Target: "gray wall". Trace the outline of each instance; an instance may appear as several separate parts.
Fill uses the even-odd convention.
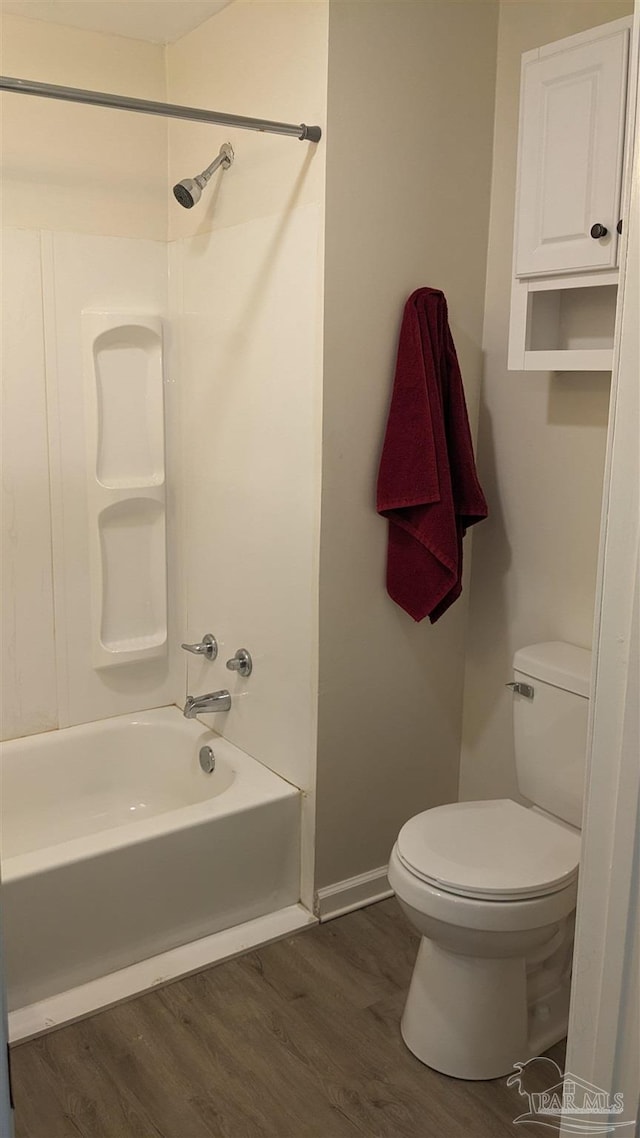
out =
[[[316,885],[324,886],[385,864],[400,825],[415,812],[456,797],[460,746],[466,599],[460,600],[434,628],[427,621],[417,625],[390,600],[385,591],[386,523],[375,514],[375,480],[392,381],[399,323],[405,298],[418,286],[429,285],[444,289],[464,376],[471,417],[475,419],[481,374],[481,343],[488,229],[498,8],[495,3],[386,0],[367,4],[338,0],[330,11],[327,157],[323,478],[320,586],[320,674]]]

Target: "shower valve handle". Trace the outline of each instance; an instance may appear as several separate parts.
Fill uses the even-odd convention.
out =
[[[181,643],[182,649],[196,655],[200,655],[211,661],[216,659],[218,652],[218,646],[215,637],[211,634],[205,634],[200,643],[191,644]]]
[[[234,654],[236,655],[225,663],[228,670],[237,671],[243,677],[247,677],[251,674],[253,665],[251,655],[247,649],[241,648]]]

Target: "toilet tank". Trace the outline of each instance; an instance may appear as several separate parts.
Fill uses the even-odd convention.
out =
[[[547,642],[519,649],[514,655],[514,676],[516,683],[526,684],[533,689],[532,697],[514,691],[514,733],[517,781],[520,792],[534,804],[560,819],[577,827],[581,826],[586,762],[587,727],[591,665],[591,651],[561,642]]]

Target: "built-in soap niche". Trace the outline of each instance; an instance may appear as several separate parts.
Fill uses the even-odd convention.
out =
[[[156,316],[101,311],[82,313],[87,450],[86,463],[92,608],[91,648],[94,667],[103,668],[165,655],[167,643],[167,603],[164,396],[162,319]]]
[[[146,326],[127,324],[106,330],[97,336],[93,348],[97,406],[97,442],[96,475],[99,482],[108,487],[157,485],[164,480],[164,429],[163,404],[162,341],[159,332]]]
[[[100,639],[102,649],[112,655],[141,658],[165,645],[167,637],[166,612],[166,545],[164,507],[161,502],[134,496],[108,506],[99,514],[98,523],[102,564],[102,593]]]

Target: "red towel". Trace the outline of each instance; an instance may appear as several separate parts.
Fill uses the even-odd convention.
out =
[[[462,593],[462,539],[467,527],[487,517],[487,505],[477,477],[461,374],[448,322],[446,300],[442,291],[421,287],[406,302],[400,336],[393,393],[378,476],[377,511],[389,520],[387,587],[390,597],[418,622],[428,615],[433,624]]]

